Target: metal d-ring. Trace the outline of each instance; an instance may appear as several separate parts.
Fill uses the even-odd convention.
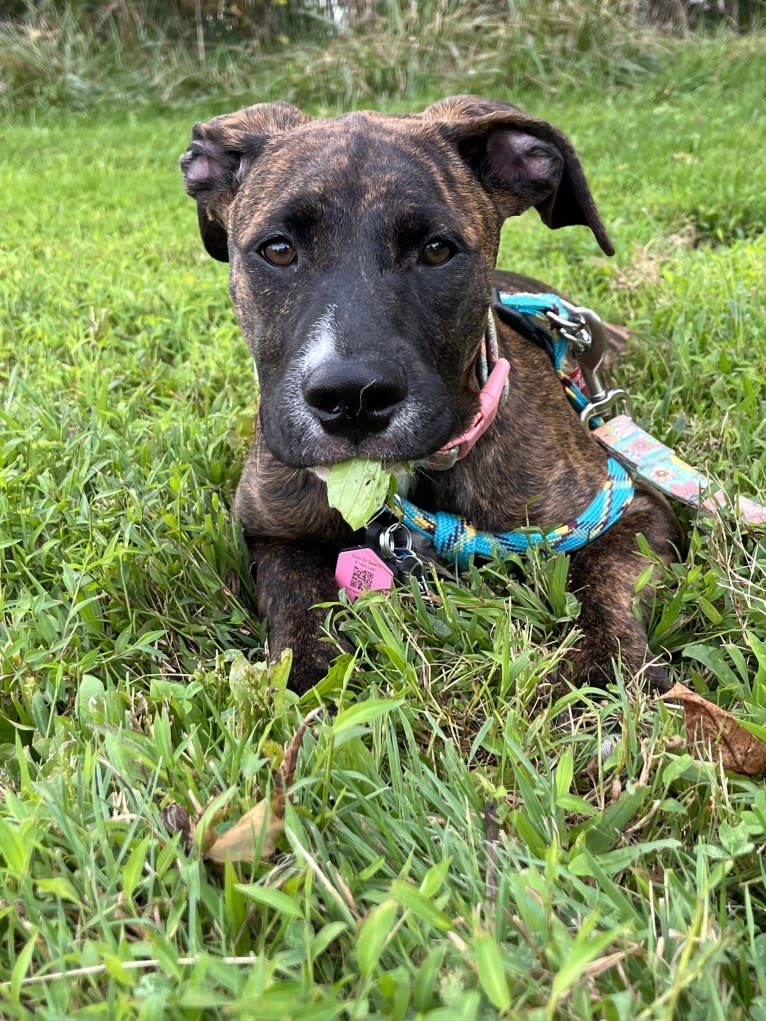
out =
[[[408,527],[400,522],[395,522],[382,530],[379,536],[379,546],[382,556],[389,560],[395,560],[397,556],[397,550],[412,550],[412,536]]]

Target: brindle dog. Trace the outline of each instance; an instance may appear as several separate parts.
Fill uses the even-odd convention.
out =
[[[559,130],[507,103],[460,95],[440,101],[419,115],[396,116],[364,111],[317,121],[285,103],[260,104],[195,125],[191,145],[180,159],[187,192],[196,199],[202,240],[211,256],[230,263],[230,292],[239,322],[254,358],[260,386],[260,404],[253,443],[234,499],[256,570],[259,612],[269,620],[271,657],[290,646],[294,654],[291,686],[301,693],[323,676],[336,650],[321,638],[322,612],[310,607],[338,596],[333,570],[339,550],[359,540],[327,501],[326,485],[312,469],[356,456],[405,463],[425,459],[466,428],[478,409],[477,352],[484,334],[502,223],[533,206],[549,228],[587,224],[605,253],[614,253],[573,146]],[[606,479],[606,454],[580,424],[544,352],[498,320],[500,352],[511,364],[510,391],[494,422],[469,455],[445,472],[416,471],[407,496],[421,508],[457,513],[484,530],[505,531],[532,523],[548,528],[569,520],[589,504]],[[666,563],[672,561],[681,534],[670,508],[657,493],[639,488],[626,513],[597,539],[571,556],[570,581],[581,602],[579,647],[567,667],[574,683],[604,681],[616,656],[631,673],[643,670],[656,688],[667,688],[667,674],[648,654],[646,624],[634,612],[634,582],[646,565],[637,551],[637,532]],[[505,286],[528,287],[526,278],[504,278]]]

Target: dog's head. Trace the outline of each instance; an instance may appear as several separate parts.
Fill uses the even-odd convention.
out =
[[[464,428],[479,406],[474,364],[485,326],[492,277],[503,220],[533,206],[551,229],[573,224],[589,225],[605,253],[613,252],[573,147],[559,130],[513,106],[464,95],[443,100],[419,115],[400,116],[363,112],[317,121],[286,103],[259,104],[194,126],[191,145],[180,159],[187,190],[197,201],[201,234],[209,254],[231,264],[230,290],[241,327],[253,354],[261,388],[260,415],[264,441],[278,459],[291,466],[310,467],[361,455],[393,462],[415,460],[431,454]]]

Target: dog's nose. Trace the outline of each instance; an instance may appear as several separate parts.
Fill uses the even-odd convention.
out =
[[[327,433],[346,435],[356,439],[382,432],[388,425],[396,410],[407,397],[407,384],[403,373],[394,365],[383,364],[367,365],[350,361],[333,360],[315,368],[305,378],[302,389],[305,402]]]

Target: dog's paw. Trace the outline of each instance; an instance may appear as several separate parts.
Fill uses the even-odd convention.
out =
[[[648,649],[643,658],[621,656],[607,659],[602,655],[594,655],[584,648],[580,648],[563,666],[560,672],[563,680],[576,687],[588,686],[602,689],[615,680],[618,663],[624,675],[635,677],[646,685],[651,692],[663,693],[669,690],[672,683],[664,667],[650,659],[651,654]]]
[[[643,676],[645,676],[651,691],[658,693],[664,693],[670,690],[672,683],[665,668],[660,665],[655,663],[651,663],[646,666],[643,671]]]
[[[332,642],[295,640],[291,642],[287,641],[280,642],[278,648],[270,641],[269,646],[269,660],[277,663],[284,649],[290,648],[292,652],[292,664],[287,688],[301,696],[325,677],[329,669],[342,650]]]

